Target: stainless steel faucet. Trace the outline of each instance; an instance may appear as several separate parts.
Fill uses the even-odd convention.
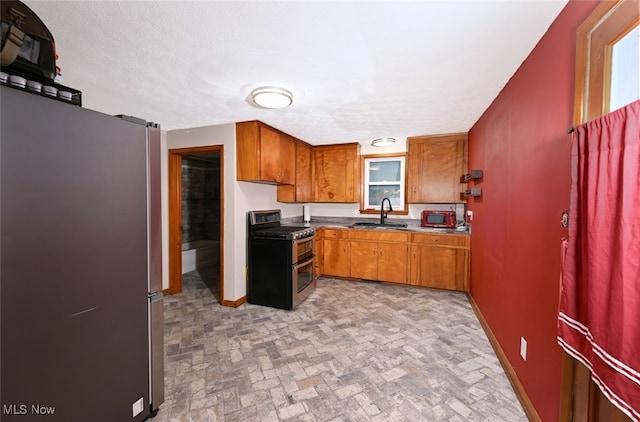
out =
[[[386,200],[387,202],[389,207],[388,211],[390,212],[393,211],[390,199],[386,197],[382,199],[381,205],[380,224],[383,225],[385,224],[385,220],[387,217],[387,213],[385,213],[384,208],[384,204]]]

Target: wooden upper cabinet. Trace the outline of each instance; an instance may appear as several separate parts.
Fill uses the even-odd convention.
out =
[[[295,185],[278,185],[277,190],[277,201],[282,202],[295,203],[312,202],[311,187],[311,175],[312,147],[301,141],[295,140]]]
[[[295,144],[292,138],[262,124],[259,128],[261,142],[260,149],[260,164],[261,180],[285,184],[291,184],[295,183]]]
[[[347,144],[325,145],[313,147],[312,158],[312,202],[356,203],[360,201],[360,168],[359,151],[360,145],[356,142]]]
[[[408,162],[407,193],[408,203],[454,203],[465,202],[460,195],[466,189],[466,185],[460,182],[463,174],[467,173],[467,133],[442,135],[410,137],[407,139],[408,145]]]
[[[293,138],[259,121],[236,123],[236,150],[237,180],[277,184],[293,185],[295,181],[295,173],[296,147]]]
[[[312,165],[312,147],[309,145],[298,143],[296,146],[296,180],[295,184],[296,190],[296,202],[311,202],[312,198],[312,192],[311,194],[312,186],[311,179],[312,173],[311,169]]]

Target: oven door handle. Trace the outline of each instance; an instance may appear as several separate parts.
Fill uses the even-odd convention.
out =
[[[312,263],[315,258],[315,254],[311,256],[311,257],[300,263],[297,263],[293,265],[293,269],[296,270],[301,267],[303,267]]]
[[[299,239],[295,239],[294,238],[293,243],[303,243],[307,242],[312,241],[315,239],[316,235],[314,233],[313,235],[306,237],[304,237]]]

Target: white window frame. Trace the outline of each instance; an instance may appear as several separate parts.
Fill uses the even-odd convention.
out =
[[[360,206],[365,210],[369,210],[380,211],[380,204],[373,205],[369,205],[369,186],[400,185],[400,206],[393,205],[393,211],[407,211],[406,194],[406,155],[398,155],[393,156],[364,157],[363,172],[363,202]],[[387,162],[390,161],[400,161],[400,181],[370,182],[370,169],[372,164],[380,162]]]

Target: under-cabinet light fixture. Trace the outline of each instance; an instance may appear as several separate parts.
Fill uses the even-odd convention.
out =
[[[251,98],[253,99],[254,103],[263,108],[276,109],[287,107],[292,104],[292,93],[289,91],[283,88],[272,86],[268,86],[266,87],[261,87],[254,89],[251,93]]]
[[[395,144],[396,140],[395,138],[387,137],[383,138],[380,138],[374,139],[371,143],[372,146],[379,147],[389,146]]]

